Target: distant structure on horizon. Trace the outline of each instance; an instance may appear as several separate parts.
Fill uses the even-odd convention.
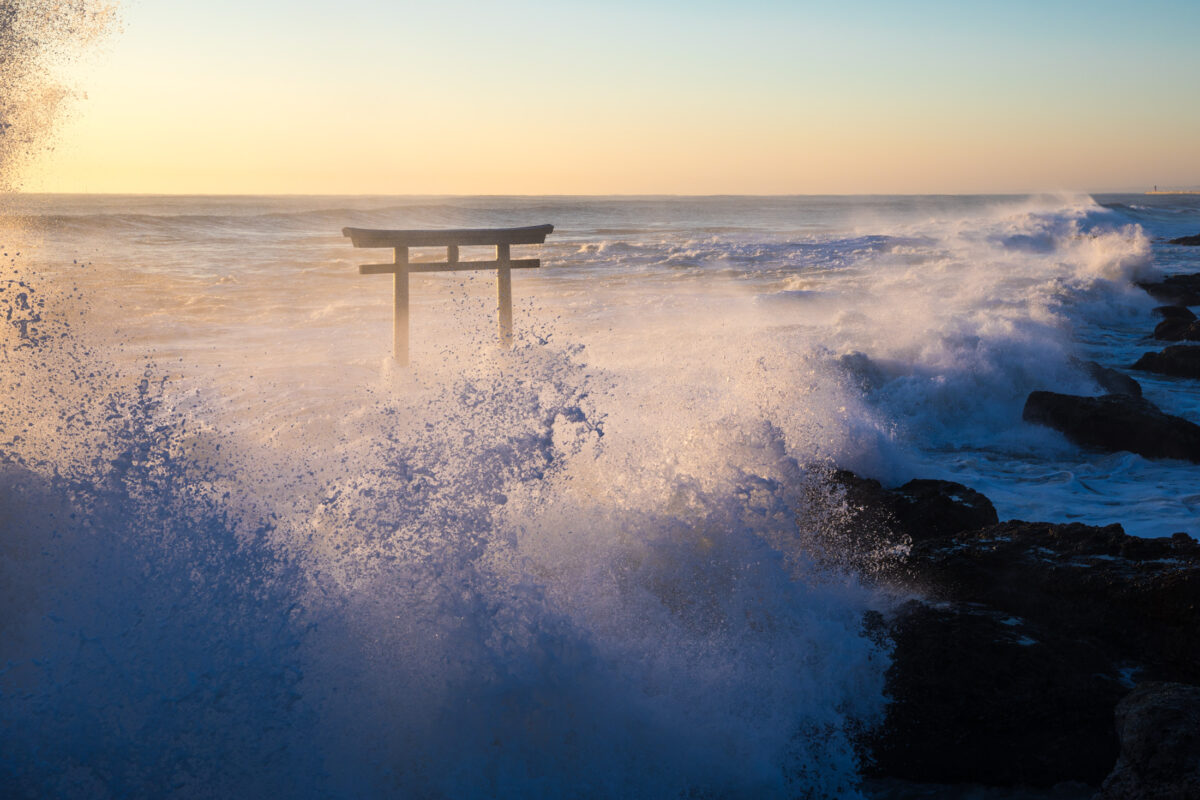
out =
[[[1195,195],[1200,194],[1200,189],[1167,189],[1159,190],[1158,186],[1155,184],[1152,190],[1145,192],[1146,195]]]

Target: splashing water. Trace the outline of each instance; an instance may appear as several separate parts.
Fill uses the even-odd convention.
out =
[[[98,349],[65,323],[77,309],[96,319],[78,291],[40,293],[35,281],[16,273],[0,297],[7,305],[3,478],[5,622],[0,670],[1,774],[14,796],[381,796],[492,797],[853,796],[857,770],[853,731],[880,718],[885,652],[861,630],[871,594],[852,574],[816,562],[808,546],[837,512],[818,469],[797,462],[767,399],[751,414],[698,402],[685,419],[637,409],[613,374],[589,367],[582,350],[530,334],[512,355],[451,359],[410,376],[387,376],[320,394],[319,422],[240,410],[237,425],[221,430],[203,379],[173,377],[152,363],[137,372],[119,340]],[[460,319],[477,310],[465,299],[454,315]]]
[[[106,34],[115,24],[116,4],[92,0],[0,0],[0,192],[12,191],[19,186],[22,171],[33,157],[48,147],[56,122],[71,91],[59,74],[61,66],[77,58]]]
[[[4,636],[0,638],[0,773],[17,796],[303,796],[853,797],[859,769],[853,735],[881,718],[887,648],[863,632],[864,612],[880,603],[869,577],[887,550],[844,525],[845,507],[825,478],[833,465],[896,480],[938,470],[992,492],[1009,476],[1089,457],[1018,421],[1022,394],[1045,383],[1090,391],[1070,360],[1133,348],[1151,306],[1127,282],[1153,268],[1154,249],[1142,229],[1084,199],[887,201],[740,200],[25,198],[25,233],[10,226],[3,329]],[[496,353],[486,281],[414,279],[414,368],[404,373],[385,366],[390,313],[387,287],[353,274],[357,255],[332,233],[342,226],[506,225],[545,218],[563,222],[540,271],[516,284],[522,337],[512,354]],[[1060,488],[1026,482],[1011,493],[1054,508]],[[1129,469],[1173,479],[1177,465],[1138,463]],[[1115,502],[1139,498],[1115,483]]]
[[[24,198],[2,229],[8,243],[0,293],[0,783],[7,797],[806,797],[855,797],[860,765],[853,738],[882,717],[887,648],[864,631],[864,614],[880,602],[870,574],[894,553],[862,531],[846,530],[844,502],[826,478],[834,465],[897,481],[916,472],[967,480],[1017,510],[1073,506],[1091,519],[1109,510],[1077,502],[1084,482],[1045,476],[1098,470],[1118,505],[1174,482],[1173,466],[1088,461],[1047,433],[1020,427],[1019,400],[1032,388],[1090,389],[1071,358],[1127,355],[1151,306],[1127,282],[1153,268],[1154,249],[1140,224],[1084,198],[739,200]],[[406,375],[381,365],[387,307],[378,288],[350,282],[340,227],[504,226],[545,219],[563,223],[542,275],[525,277],[527,326],[513,354],[497,354],[477,320],[487,308],[477,283],[417,279],[418,366]],[[21,167],[45,145],[68,92],[56,70],[113,26],[114,6],[81,0],[0,0],[0,190],[18,186]],[[1152,525],[1173,525],[1189,501],[1162,491]]]
[[[858,778],[853,732],[880,716],[885,653],[861,629],[870,594],[850,572],[816,563],[805,548],[839,509],[814,470],[794,460],[779,426],[761,414],[695,414],[682,444],[676,423],[633,411],[605,371],[589,369],[580,349],[532,334],[512,357],[471,359],[481,341],[444,344],[441,367],[412,378],[275,346],[260,389],[247,389],[245,351],[196,336],[195,325],[264,331],[195,284],[207,278],[198,260],[123,262],[121,278],[55,251],[80,244],[57,228],[90,221],[33,212],[8,219],[8,273],[0,283],[3,402],[0,420],[0,785],[12,797],[494,797],[851,796]],[[55,70],[112,25],[113,6],[82,1],[0,1],[0,190],[17,186],[22,167],[46,144],[67,91]],[[102,244],[162,242],[139,218],[115,216],[103,223]],[[221,249],[222,228],[194,218],[193,244]],[[335,324],[345,316],[317,307],[305,323]],[[217,281],[234,289],[257,272],[252,267]],[[474,303],[465,292],[452,319],[459,321]],[[327,382],[342,385],[337,393],[307,390]],[[167,330],[182,336],[160,350]]]

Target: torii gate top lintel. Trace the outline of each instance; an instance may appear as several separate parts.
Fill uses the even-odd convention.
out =
[[[395,252],[395,263],[360,265],[360,274],[394,274],[394,357],[402,364],[408,364],[409,316],[409,274],[413,272],[431,272],[477,270],[497,270],[497,304],[500,342],[505,347],[511,347],[512,337],[511,270],[540,267],[540,259],[511,259],[510,245],[541,244],[553,230],[553,224],[524,227],[488,229],[386,230],[343,227],[342,234],[350,238],[353,246],[367,248],[392,248]],[[408,250],[413,247],[447,247],[446,262],[410,264]],[[496,246],[496,259],[492,261],[459,261],[459,246]]]
[[[463,246],[513,244],[541,244],[554,228],[552,224],[511,228],[480,229],[402,230],[384,230],[347,227],[342,230],[343,236],[349,237],[355,247],[372,248]]]

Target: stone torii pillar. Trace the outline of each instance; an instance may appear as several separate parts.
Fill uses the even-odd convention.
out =
[[[497,302],[499,335],[502,348],[510,348],[512,343],[512,316],[511,269],[539,268],[540,259],[510,259],[510,246],[516,244],[541,244],[553,230],[553,225],[546,224],[537,226],[493,229],[393,230],[364,229],[347,227],[342,232],[357,247],[394,249],[395,258],[392,264],[371,264],[359,266],[360,274],[394,274],[394,323],[393,356],[401,365],[409,364],[409,273],[478,270],[497,270]],[[447,247],[446,262],[410,264],[409,247]],[[459,261],[459,246],[496,246],[496,261]]]

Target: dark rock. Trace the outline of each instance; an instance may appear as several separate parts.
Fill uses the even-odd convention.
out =
[[[1193,800],[1200,797],[1200,687],[1173,683],[1148,683],[1140,685],[1117,705],[1115,717],[1120,746],[1120,758],[1113,772],[1105,781],[1097,800]]]
[[[1096,788],[1079,782],[1065,782],[1051,787],[1039,788],[1026,786],[1016,787],[991,787],[980,784],[945,784],[909,781],[890,778],[865,778],[858,787],[864,800],[1095,800]]]
[[[913,543],[909,560],[895,575],[909,585],[924,585],[935,599],[985,606],[1039,624],[1057,635],[1101,642],[1120,657],[1154,672],[1150,677],[1200,684],[1200,544],[1186,534],[1157,538],[1130,537],[1119,525],[1097,527],[1078,524],[1032,523],[1013,521],[941,539]]]
[[[1185,340],[1192,341],[1200,340],[1200,321],[1173,317],[1168,317],[1159,323],[1154,330],[1154,338],[1167,341],[1181,341]]]
[[[1200,273],[1187,273],[1170,275],[1164,278],[1161,283],[1171,286],[1181,287],[1196,290],[1200,290]]]
[[[1138,397],[1142,397],[1142,390],[1140,384],[1134,379],[1115,369],[1110,368],[1093,361],[1074,360],[1075,364],[1108,394],[1123,394]]]
[[[890,702],[885,723],[861,738],[870,775],[890,781],[1051,786],[1067,780],[1098,787],[1118,757],[1118,742],[1110,723],[1114,706],[1137,679],[1200,683],[1200,544],[1184,533],[1156,540],[1129,536],[1118,526],[1009,522],[977,526],[995,513],[986,497],[953,483],[918,480],[891,491],[844,471],[835,476],[855,522],[872,531],[887,530],[910,550],[906,560],[888,562],[878,579],[926,599],[908,601],[886,617],[872,613],[864,623],[870,634],[894,644],[886,683]]]
[[[1013,521],[941,538],[914,542],[908,562],[896,566],[893,579],[930,599],[905,603],[886,623],[895,646],[886,684],[892,700],[886,722],[869,740],[876,774],[917,781],[1050,785],[1067,780],[1099,785],[1117,758],[1117,742],[1108,720],[1132,673],[1144,679],[1195,682],[1200,678],[1200,544],[1184,534],[1158,539],[1131,538],[1117,525],[1102,528]]]
[[[1169,305],[1165,306],[1159,306],[1153,309],[1153,313],[1167,319],[1173,318],[1182,319],[1189,321],[1196,320],[1197,316],[1189,308],[1182,306]]]
[[[887,382],[887,376],[882,368],[863,352],[854,351],[840,356],[837,362],[846,372],[849,377],[866,393],[878,389]]]
[[[937,607],[913,601],[902,608],[892,622],[893,662],[887,676],[887,692],[892,699],[884,725],[873,742],[874,771],[919,782],[1047,785],[1078,779],[1096,786],[1111,769],[1119,751],[1111,728],[1112,708],[1126,691],[1116,675],[1096,671],[1096,665],[1111,666],[1097,646],[1048,633],[1040,627],[987,609],[958,604]]]
[[[832,477],[833,481],[843,492],[849,515],[849,524],[858,529],[866,528],[876,532],[883,532],[889,537],[897,537],[899,533],[895,518],[895,496],[877,480],[861,477],[849,470],[837,470]]]
[[[1184,306],[1191,306],[1200,305],[1200,293],[1184,287],[1172,286],[1162,283],[1138,283],[1137,285],[1147,291],[1154,299],[1164,303],[1169,303]]]
[[[1029,395],[1023,411],[1023,420],[1056,429],[1078,445],[1109,451],[1130,451],[1149,458],[1175,458],[1200,463],[1200,427],[1182,418],[1166,414],[1144,399],[1125,395],[1108,395],[1101,397],[1083,397],[1036,390]]]
[[[1068,780],[1098,787],[1118,757],[1118,742],[1111,725],[1113,709],[1137,679],[1200,683],[1200,543],[1183,533],[1159,540],[1128,536],[1119,526],[1010,522],[979,525],[996,513],[984,496],[956,484],[917,479],[893,491],[844,471],[837,476],[856,523],[888,530],[910,549],[908,559],[887,563],[880,579],[924,600],[910,600],[886,617],[874,613],[865,623],[871,635],[891,640],[893,648],[886,689],[891,700],[885,723],[861,738],[870,775],[888,780],[950,784],[1029,785],[1049,787]],[[1118,398],[1141,406],[1142,400]]]
[[[1144,354],[1131,368],[1179,377],[1200,378],[1200,346],[1180,345],[1172,345],[1157,353],[1149,352]]]
[[[809,498],[813,507],[824,507],[824,512],[819,512],[822,520],[831,522],[833,530],[820,532],[813,541],[806,543],[811,558],[835,566],[848,566],[863,574],[872,572],[880,554],[906,545],[905,534],[901,531],[894,515],[895,497],[876,480],[863,478],[849,471],[840,470],[832,473],[831,490]]]
[[[1200,234],[1190,236],[1185,236],[1169,240],[1169,244],[1189,246],[1200,246]]]
[[[991,501],[981,493],[954,482],[928,479],[915,479],[894,490],[896,500],[893,512],[902,529],[914,541],[935,537],[948,536],[963,531],[981,528],[998,522],[998,515]]]
[[[1200,305],[1200,274],[1171,275],[1158,282],[1137,282],[1136,285],[1148,292],[1154,298],[1168,304],[1185,306]]]
[[[857,532],[865,532],[868,536],[905,544],[909,541],[949,535],[962,531],[974,529],[997,523],[998,516],[990,500],[984,495],[957,482],[928,479],[915,479],[894,490],[885,489],[877,480],[863,478],[849,471],[837,471],[833,480],[843,488],[849,513],[848,526]]]

